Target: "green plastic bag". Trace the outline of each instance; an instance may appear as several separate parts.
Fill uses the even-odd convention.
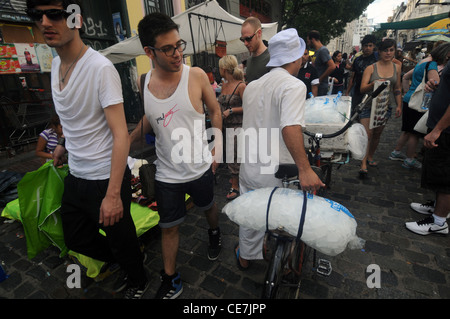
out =
[[[61,218],[59,212],[62,197],[64,190],[64,179],[68,174],[68,165],[61,168],[54,167],[52,162],[48,162],[36,171],[27,173],[19,183],[17,187],[19,196],[20,216],[24,229],[27,245],[28,258],[32,259],[52,244],[58,247],[61,251],[61,256],[64,256],[68,251],[64,241]]]
[[[87,276],[93,278],[98,276],[104,263],[94,259],[69,250],[65,244],[60,212],[61,201],[64,190],[64,180],[69,171],[68,165],[62,168],[55,168],[52,162],[48,162],[36,171],[26,174],[18,186],[19,199],[10,202],[2,212],[2,217],[19,221],[23,224],[27,245],[28,258],[33,258],[53,244],[60,249],[62,257],[68,254],[74,257],[86,268]],[[135,203],[131,203],[131,213],[136,229],[138,238],[147,231],[155,226],[159,223],[159,213]],[[186,200],[190,197],[186,195]]]

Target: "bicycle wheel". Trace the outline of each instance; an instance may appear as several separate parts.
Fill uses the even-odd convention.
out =
[[[282,272],[285,265],[286,258],[285,257],[285,246],[287,246],[285,241],[277,240],[275,252],[270,262],[269,267],[266,273],[263,290],[262,299],[275,299],[277,291],[283,275]]]
[[[288,257],[284,267],[283,275],[276,291],[275,299],[298,299],[300,295],[301,282],[302,278],[302,274],[309,260],[310,253],[312,249],[301,241],[299,242],[294,241],[290,244],[289,244],[285,253]]]

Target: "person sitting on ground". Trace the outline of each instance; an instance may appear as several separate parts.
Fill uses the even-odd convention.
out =
[[[44,130],[40,133],[36,148],[36,155],[42,159],[42,164],[52,160],[53,158],[53,153],[58,143],[59,138],[63,137],[63,132],[62,127],[60,123],[59,117],[55,114],[50,121],[49,128]]]

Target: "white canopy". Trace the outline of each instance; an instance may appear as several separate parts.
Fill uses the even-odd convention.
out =
[[[223,41],[227,43],[227,54],[237,54],[247,52],[247,49],[239,39],[241,35],[241,26],[244,21],[228,13],[218,4],[216,0],[208,0],[203,3],[193,7],[182,13],[172,18],[180,27],[180,37],[188,43],[187,47],[184,54],[190,55],[204,51],[214,52],[216,41]],[[112,46],[99,52],[108,58],[114,63],[121,63],[145,54],[138,36],[135,36]],[[278,23],[262,24],[263,32],[263,39],[268,41],[277,33]]]

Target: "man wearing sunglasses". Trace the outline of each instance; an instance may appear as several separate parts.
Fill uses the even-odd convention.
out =
[[[258,79],[269,71],[269,68],[266,67],[270,59],[270,55],[268,50],[262,39],[262,27],[261,23],[259,19],[255,17],[249,17],[243,22],[241,30],[241,36],[240,40],[244,43],[251,55],[251,57],[247,59],[246,78],[246,82],[249,83],[257,79]]]
[[[130,212],[131,198],[131,173],[127,166],[130,143],[124,111],[121,82],[118,73],[112,63],[97,52],[85,45],[80,36],[83,18],[80,3],[73,0],[27,0],[27,13],[35,22],[48,45],[55,48],[59,56],[53,60],[51,79],[53,100],[63,128],[65,139],[60,140],[54,154],[55,165],[60,165],[61,156],[68,150],[70,172],[65,181],[64,192],[61,204],[61,214],[66,245],[69,249],[95,259],[111,263],[118,263],[127,275],[118,290],[126,289],[125,298],[136,299],[142,297],[148,285],[143,264],[143,258]],[[106,237],[99,233],[100,229],[106,232]]]
[[[144,50],[153,63],[154,68],[147,74],[143,88],[145,115],[131,135],[131,142],[139,141],[144,134],[154,132],[156,136],[157,171],[155,176],[156,196],[160,218],[159,225],[162,231],[162,253],[164,268],[161,272],[161,285],[156,294],[156,299],[175,299],[182,293],[183,288],[180,274],[176,270],[176,260],[180,239],[179,228],[186,217],[185,195],[189,193],[198,211],[204,212],[209,226],[209,245],[207,251],[208,260],[216,260],[221,250],[220,230],[218,226],[219,214],[214,198],[214,175],[219,163],[209,151],[206,139],[204,105],[206,105],[211,121],[212,126],[218,130],[215,138],[213,151],[222,149],[222,114],[206,73],[198,67],[189,67],[183,63],[183,52],[187,43],[180,38],[178,25],[168,16],[160,13],[153,13],[146,16],[138,25],[139,36]],[[180,143],[184,145],[182,150],[179,149]],[[181,151],[183,156],[179,157]]]

